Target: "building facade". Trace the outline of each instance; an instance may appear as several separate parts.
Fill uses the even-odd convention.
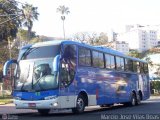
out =
[[[129,44],[129,48],[132,49],[138,50],[140,52],[146,51],[147,50],[153,48],[153,47],[158,45],[157,35],[157,31],[150,28],[139,25],[134,25],[136,26],[131,25],[127,25],[126,28],[126,32],[121,34],[118,34],[117,39],[119,41],[124,41],[128,43]]]
[[[111,41],[113,42],[109,42],[101,46],[106,47],[108,47],[123,53],[127,55],[128,53],[129,55],[129,44],[124,41]]]

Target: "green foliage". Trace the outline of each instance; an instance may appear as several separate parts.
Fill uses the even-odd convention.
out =
[[[22,24],[28,28],[28,34],[27,39],[29,39],[30,41],[31,31],[33,26],[33,22],[34,20],[38,20],[38,17],[39,13],[37,11],[37,7],[33,7],[32,5],[26,3],[22,5],[18,4],[18,3],[20,3],[15,0],[0,0],[0,41],[6,40],[7,41],[9,36],[13,40],[15,38],[19,28],[23,25]]]
[[[159,91],[160,91],[160,81],[151,81],[150,85],[151,89],[155,89]]]
[[[28,39],[28,31],[23,29],[19,29],[17,35],[17,39],[19,39],[21,41],[27,41]],[[30,37],[32,39],[36,37],[37,37],[35,32],[31,32]]]
[[[141,53],[140,53],[136,50],[130,50],[128,55],[133,57],[140,58],[141,58]]]
[[[18,30],[18,27],[22,26],[21,25],[20,17],[18,17],[20,9],[19,10],[18,5],[16,1],[14,0],[10,1],[6,0],[0,0],[0,15],[1,13],[0,22],[0,41],[6,40],[7,42],[8,38],[9,37],[13,38],[12,39],[16,37],[16,34]]]
[[[35,37],[31,39],[30,41],[31,45],[33,43],[41,42],[41,39],[39,37]]]
[[[33,7],[33,5],[28,4],[24,4],[26,5],[22,6],[23,10],[23,16],[24,14],[22,21],[23,21],[23,25],[28,28],[28,32],[27,39],[30,40],[31,38],[31,33],[33,25],[33,21],[38,20],[38,16],[39,14],[37,10],[38,8],[37,7]]]
[[[63,4],[61,7],[60,5],[57,9],[57,13],[58,12],[63,16],[66,14],[69,14],[70,13],[69,8],[64,6]],[[65,18],[64,16],[64,19],[63,18],[62,16],[61,19],[64,20]]]
[[[64,16],[67,15],[69,12],[70,14],[69,8],[64,6],[65,5],[61,6],[60,5],[57,9],[57,13],[58,11],[61,15],[61,19],[63,22],[63,30],[64,40],[65,38],[65,34],[64,21],[66,17]]]

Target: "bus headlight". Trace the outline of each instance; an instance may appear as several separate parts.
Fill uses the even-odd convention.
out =
[[[14,97],[15,100],[21,100],[21,98],[19,97]]]
[[[56,94],[55,96],[49,96],[44,98],[45,100],[56,99],[57,98]]]
[[[56,106],[54,107],[58,106],[58,104],[56,101],[54,104],[53,102],[53,106]]]

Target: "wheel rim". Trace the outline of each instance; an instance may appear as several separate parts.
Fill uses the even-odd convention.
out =
[[[141,103],[141,99],[139,94],[137,97],[137,104],[140,104]]]
[[[133,107],[136,103],[135,97],[133,95],[132,102]]]
[[[77,101],[77,107],[80,111],[83,110],[84,106],[84,102],[82,98],[79,98]]]

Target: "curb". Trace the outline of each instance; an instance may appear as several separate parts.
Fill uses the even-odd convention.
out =
[[[0,105],[5,105],[7,103],[0,103]]]

